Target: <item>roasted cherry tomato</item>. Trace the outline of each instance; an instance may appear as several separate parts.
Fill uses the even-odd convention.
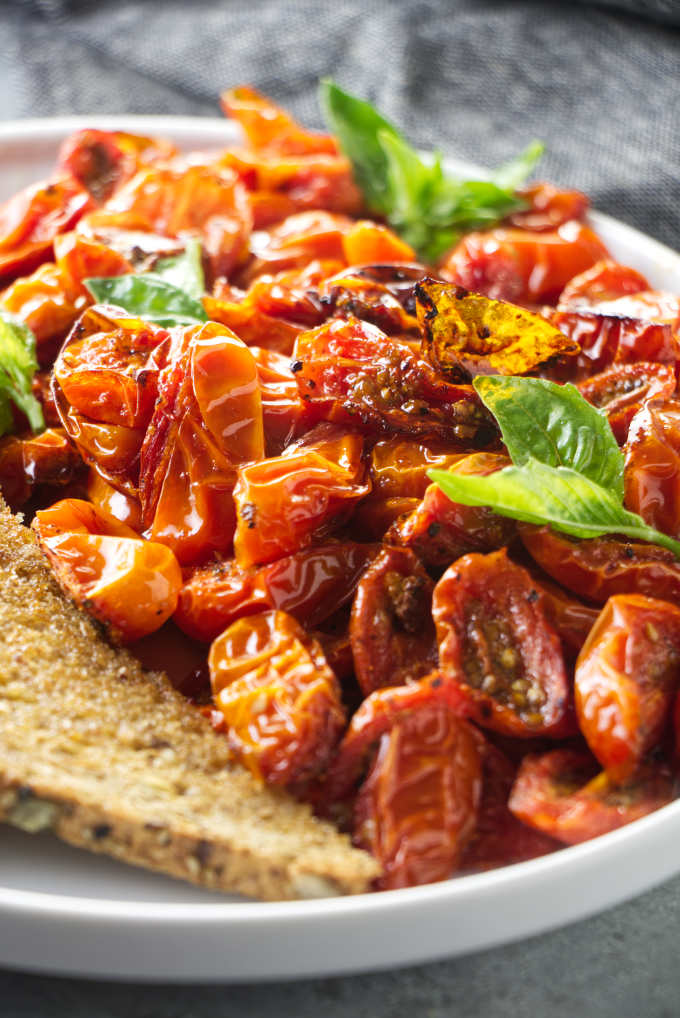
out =
[[[244,258],[251,229],[251,215],[246,191],[234,171],[214,165],[167,163],[143,168],[110,198],[102,208],[88,215],[83,225],[88,233],[115,229],[146,232],[171,237],[197,236],[201,241],[213,278],[228,274]]]
[[[12,509],[17,509],[28,500],[36,488],[43,486],[53,487],[66,485],[72,480],[80,464],[80,460],[62,429],[48,429],[38,435],[22,437],[8,435],[0,439],[0,491]]]
[[[142,540],[133,530],[104,511],[78,499],[67,499],[37,513],[33,525],[42,548],[58,581],[67,594],[105,626],[110,637],[117,642],[131,642],[157,629],[174,613],[181,584],[181,572],[173,553],[163,545]]]
[[[590,205],[589,199],[582,192],[561,190],[546,182],[536,182],[517,190],[517,195],[529,204],[528,208],[511,214],[507,221],[511,226],[522,229],[541,232],[554,230],[571,220],[582,220]]]
[[[299,550],[312,543],[314,536],[343,521],[354,504],[370,490],[364,479],[363,440],[359,434],[323,425],[320,431],[310,433],[302,442],[289,446],[281,456],[246,465],[239,470],[234,492],[237,520],[234,548],[237,561],[242,566],[265,563]]]
[[[420,338],[417,319],[406,311],[397,296],[392,293],[388,285],[357,275],[349,268],[325,279],[314,292],[315,297],[326,312],[328,317],[349,318],[354,317],[373,324],[387,334],[405,337],[409,335],[416,339]]]
[[[674,536],[680,536],[680,399],[656,399],[648,402],[636,415],[631,423],[625,450],[624,482],[626,507],[639,515],[652,527]]]
[[[609,305],[600,305],[597,310],[557,311],[551,315],[552,322],[568,337],[579,344],[581,351],[577,356],[568,358],[565,364],[556,369],[557,377],[584,379],[613,365],[642,361],[675,365],[680,355],[680,349],[673,325],[667,322],[659,322],[617,312],[612,301]]]
[[[508,518],[499,516],[487,507],[471,507],[452,502],[436,484],[430,484],[421,503],[409,516],[395,524],[388,535],[390,542],[412,548],[426,565],[438,568],[447,566],[462,555],[472,551],[492,551],[507,544],[515,537],[516,524]],[[491,453],[474,453],[459,459],[449,469],[454,473],[486,476],[511,464],[507,456]]]
[[[87,498],[97,507],[133,529],[136,533],[141,534],[142,529],[141,514],[141,506],[137,498],[110,485],[96,469],[90,469],[86,484],[86,490]]]
[[[467,234],[443,263],[441,271],[444,278],[469,290],[484,294],[494,299],[533,304],[556,301],[570,279],[608,256],[607,249],[593,231],[578,221],[568,221],[553,231],[537,233],[531,230],[500,227],[488,231]]]
[[[594,603],[603,605],[613,594],[636,593],[659,597],[674,601],[680,598],[680,563],[672,551],[659,546],[607,536],[582,541],[554,531],[550,528],[521,524],[519,530],[522,541],[534,560],[551,576],[563,586]]]
[[[508,800],[516,774],[516,767],[499,749],[480,737],[479,741],[482,760],[482,794],[475,831],[461,858],[459,870],[469,872],[485,871],[500,866],[528,860],[544,855],[562,847],[561,843],[523,823],[512,814],[508,807]]]
[[[307,548],[263,566],[243,569],[233,560],[211,562],[188,571],[179,598],[174,620],[187,634],[198,640],[208,642],[239,618],[269,609],[278,609],[290,614],[307,627],[316,627],[351,598],[366,566],[377,550],[375,545],[344,542]]]
[[[66,177],[33,185],[19,192],[0,208],[0,279],[10,279],[30,272],[43,262],[51,259],[53,239],[59,234],[70,230],[91,206],[90,195],[74,180]]]
[[[354,843],[375,855],[383,870],[377,888],[388,889],[418,885],[446,879],[457,869],[461,856],[475,829],[481,792],[481,769],[476,737],[471,728],[444,704],[437,701],[424,705],[399,721],[381,737],[373,764],[357,796],[354,813]]]
[[[353,222],[349,217],[320,210],[295,213],[266,231],[255,231],[250,238],[251,261],[241,276],[246,285],[262,273],[274,273],[286,270],[303,268],[314,259],[331,259],[345,264],[343,237],[351,229]]]
[[[346,260],[349,265],[361,265],[365,263],[379,263],[412,262],[416,259],[414,250],[387,227],[369,220],[357,220],[343,237],[343,247]]]
[[[387,537],[388,532],[397,523],[401,521],[415,511],[420,503],[420,498],[398,496],[385,498],[369,496],[360,503],[352,516],[352,528],[366,540],[385,540],[385,543],[392,543]]]
[[[429,364],[415,355],[407,344],[389,338],[374,326],[356,319],[332,321],[314,330],[300,334],[296,343],[293,366],[302,398],[309,404],[311,412],[324,419],[352,424],[374,435],[396,433],[424,439],[478,447],[488,444],[495,436],[495,426],[471,387],[452,385],[443,381]]]
[[[41,266],[31,275],[18,277],[5,291],[0,299],[0,306],[26,324],[36,337],[36,353],[40,364],[47,366],[51,365],[56,352],[79,315],[86,301],[74,302],[67,292],[63,278],[57,266],[50,262]]]
[[[104,202],[143,165],[170,158],[176,154],[176,149],[165,140],[118,132],[87,128],[76,132],[62,144],[59,154],[59,167],[71,175],[92,197],[98,205]]]
[[[597,263],[586,271],[575,276],[568,282],[560,296],[558,307],[560,310],[592,308],[603,302],[647,290],[649,285],[645,277],[633,268],[606,259]]]
[[[647,752],[658,742],[669,719],[671,704],[680,683],[680,608],[670,603],[639,595],[629,594],[609,598],[579,655],[575,673],[575,704],[580,727],[591,750],[614,782],[622,783],[636,771]]]
[[[577,387],[586,400],[605,412],[617,441],[622,445],[626,440],[630,424],[637,411],[651,398],[667,399],[673,395],[676,385],[675,369],[672,365],[638,362],[629,364],[616,365],[579,383]]]
[[[253,150],[269,150],[281,155],[296,155],[310,153],[338,154],[337,142],[333,136],[310,131],[300,126],[289,113],[279,107],[268,98],[250,86],[240,86],[221,93],[220,104],[225,114],[239,123]]]
[[[240,760],[256,775],[273,784],[299,784],[324,772],[345,725],[338,682],[328,665],[320,646],[291,616],[279,611],[270,611],[238,620],[212,643],[209,660],[212,689],[218,716],[213,720],[228,732],[229,741]]]
[[[539,756],[530,754],[522,762],[509,799],[509,809],[523,822],[567,844],[575,844],[614,830],[650,813],[671,801],[675,794],[674,782],[664,765],[648,765],[626,784],[617,785],[604,772],[598,774],[597,764],[589,754],[566,749],[553,751]]]
[[[431,469],[447,469],[464,458],[464,454],[457,451],[452,451],[447,447],[415,441],[400,437],[378,441],[372,449],[369,470],[373,488],[373,494],[382,498],[391,497],[413,497],[422,498],[430,484],[427,471]]]
[[[295,376],[291,369],[290,359],[270,349],[250,347],[250,351],[255,359],[260,387],[266,450],[269,455],[279,454],[287,444],[301,433],[307,420],[307,408],[300,396]]]
[[[536,581],[536,586],[540,593],[542,606],[548,621],[552,624],[559,636],[566,656],[570,659],[578,654],[582,646],[598,616],[598,609],[581,601],[552,581],[545,574],[536,575],[539,571],[530,570]]]
[[[88,278],[117,276],[134,272],[134,267],[131,261],[118,251],[97,240],[74,231],[56,237],[54,243],[55,259],[66,291],[77,304],[79,298],[90,303],[91,297],[84,283]]]
[[[385,548],[370,565],[359,582],[352,609],[350,635],[356,678],[365,696],[383,686],[397,686],[422,676],[434,668],[437,660],[435,631],[431,613],[433,583],[416,556],[407,549]]]
[[[469,554],[455,562],[436,585],[433,598],[433,612],[439,645],[440,668],[445,678],[457,686],[466,700],[468,715],[482,725],[505,734],[523,737],[566,734],[568,730],[568,684],[559,637],[547,618],[537,589],[529,573],[509,560],[503,550],[487,555]]]

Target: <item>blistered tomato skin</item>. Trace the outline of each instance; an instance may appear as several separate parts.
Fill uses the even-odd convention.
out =
[[[345,725],[345,715],[340,700],[339,685],[317,641],[310,637],[292,617],[283,612],[270,611],[237,620],[212,643],[209,656],[209,666],[218,727],[226,731],[231,745],[241,762],[257,776],[271,784],[298,785],[321,774],[328,764]]]
[[[234,490],[237,519],[234,549],[239,566],[247,567],[272,561],[308,546],[317,534],[343,521],[355,503],[369,492],[363,455],[363,439],[360,435],[339,429],[331,429],[322,433],[318,439],[290,446],[279,456],[244,466],[239,471]]]
[[[383,686],[397,686],[423,676],[435,667],[437,659],[435,632],[431,614],[433,583],[416,556],[408,549],[388,548],[383,550],[367,569],[359,583],[353,604],[350,625],[350,637],[356,677],[364,696]]]
[[[445,678],[457,687],[466,702],[466,714],[481,725],[504,734],[525,738],[541,735],[554,736],[568,734],[569,725],[567,676],[559,637],[547,618],[541,602],[540,591],[526,570],[510,561],[504,550],[487,555],[469,554],[455,562],[436,585],[433,598],[433,613],[438,637],[440,669]]]
[[[601,303],[647,290],[649,283],[637,270],[605,258],[582,273],[575,276],[569,281],[560,295],[558,310],[592,308]]]
[[[528,524],[520,524],[518,528],[521,539],[532,558],[555,580],[589,602],[602,605],[613,595],[628,593],[642,594],[677,601],[680,597],[680,562],[670,550],[654,545],[609,536],[581,541],[556,532],[549,527],[538,527]]]
[[[25,503],[38,487],[44,486],[64,486],[74,477],[81,463],[62,429],[47,428],[42,434],[22,438],[11,435],[0,438],[0,492],[12,509],[16,509]]]
[[[556,750],[540,756],[530,754],[522,762],[509,799],[509,807],[513,814],[525,823],[566,844],[576,844],[612,831],[654,811],[671,801],[675,795],[675,782],[664,765],[649,765],[627,783],[616,784],[604,773],[598,773],[597,763],[589,754],[570,750]]]
[[[537,182],[518,189],[517,193],[530,207],[514,213],[508,217],[508,222],[511,226],[526,230],[541,232],[554,230],[570,221],[583,219],[590,205],[589,199],[582,192],[561,190],[546,182]]]
[[[475,829],[482,784],[479,754],[475,734],[467,723],[454,715],[444,703],[431,703],[410,714],[381,736],[373,764],[357,796],[354,812],[354,843],[375,855],[384,871],[377,884],[378,889],[392,889],[429,883],[449,878],[457,868],[462,854]]]
[[[628,780],[641,765],[646,753],[658,743],[669,720],[673,698],[680,684],[680,608],[667,602],[633,594],[610,597],[578,656],[575,673],[575,705],[580,728],[591,750],[612,780],[619,783]]]
[[[104,625],[113,641],[127,643],[138,639],[159,628],[174,612],[181,583],[181,570],[172,552],[161,544],[141,540],[133,530],[104,511],[80,500],[68,499],[36,514],[33,529],[58,581],[67,594]]]
[[[617,441],[621,445],[626,441],[631,421],[637,412],[651,399],[668,399],[673,396],[676,386],[675,370],[672,365],[637,362],[630,364],[617,365],[578,384],[578,389],[587,401],[605,412]]]
[[[641,516],[650,526],[676,537],[680,536],[680,399],[655,399],[646,404],[636,415],[631,423],[625,450],[624,482],[626,507]]]
[[[286,612],[308,627],[317,626],[351,598],[358,582],[368,563],[379,549],[374,545],[345,541],[333,544],[327,543],[302,550],[263,566],[244,569],[233,560],[216,561],[187,570],[174,619],[180,628],[195,639],[206,642],[213,640],[228,626],[239,618],[269,609],[278,609]]]
[[[485,232],[471,233],[462,239],[442,266],[441,271],[444,278],[460,286],[495,299],[534,305],[556,301],[566,284],[577,274],[587,269],[608,255],[606,248],[593,231],[578,221],[571,220],[559,226],[556,230],[538,233],[528,229],[499,227]]]

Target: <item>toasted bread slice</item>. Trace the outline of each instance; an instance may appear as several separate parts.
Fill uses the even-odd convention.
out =
[[[29,831],[49,829],[70,843],[213,888],[269,900],[357,893],[368,889],[379,868],[369,855],[355,848],[333,826],[315,818],[307,806],[259,783],[230,758],[226,740],[159,674],[146,672],[129,652],[115,650],[102,639],[92,621],[61,594],[29,532],[4,506],[0,507],[0,818]]]

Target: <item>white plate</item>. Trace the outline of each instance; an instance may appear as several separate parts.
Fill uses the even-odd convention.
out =
[[[489,947],[577,920],[624,900],[680,872],[680,800],[619,831],[541,859],[425,887],[346,898],[265,904],[226,898],[67,847],[48,836],[27,836],[0,826],[0,964],[39,971],[119,978],[189,981],[267,979],[325,975],[415,963]],[[225,121],[170,118],[96,117],[0,124],[0,200],[50,171],[58,141],[79,126],[113,127],[168,136],[184,147],[210,148],[228,145],[236,135]],[[680,292],[680,256],[622,223],[594,213],[591,221],[615,256],[645,272],[653,285]]]

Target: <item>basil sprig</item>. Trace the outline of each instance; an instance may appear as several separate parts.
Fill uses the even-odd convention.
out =
[[[497,419],[513,465],[488,476],[461,475],[441,470],[431,470],[428,475],[452,501],[471,506],[488,506],[500,515],[539,525],[547,524],[557,530],[578,538],[593,538],[613,533],[659,545],[670,550],[680,558],[680,542],[648,526],[640,516],[623,507],[623,459],[605,415],[593,407],[571,386],[560,386],[539,379],[510,377],[478,377],[474,384],[483,402]]]
[[[38,366],[35,353],[36,345],[35,338],[30,328],[6,311],[0,311],[0,435],[12,431],[14,426],[12,404],[24,413],[33,431],[37,431],[45,427],[41,405],[32,393],[32,381]]]
[[[182,253],[159,260],[156,264],[153,272],[87,279],[84,283],[97,302],[114,305],[144,320],[166,327],[189,325],[208,320],[200,298],[205,291],[200,242],[191,239]]]
[[[512,212],[525,208],[527,204],[514,193],[531,172],[544,150],[542,143],[533,141],[519,157],[501,168],[487,180],[463,180],[445,173],[439,153],[430,159],[423,159],[394,126],[369,103],[345,92],[331,80],[325,79],[320,84],[320,101],[329,128],[337,137],[342,150],[351,162],[355,178],[371,211],[386,218],[392,227],[428,262],[433,262],[454,245],[464,232],[491,226]]]

